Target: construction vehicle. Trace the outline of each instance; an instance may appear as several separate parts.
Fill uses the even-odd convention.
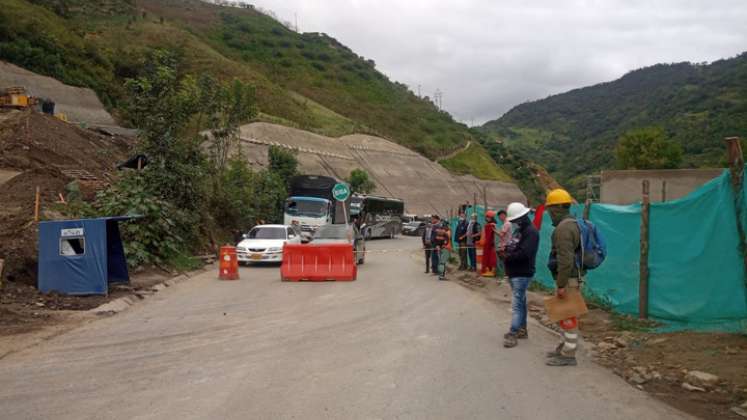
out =
[[[7,108],[26,109],[35,106],[38,102],[36,98],[29,95],[26,89],[22,87],[9,87],[0,91],[0,108]]]

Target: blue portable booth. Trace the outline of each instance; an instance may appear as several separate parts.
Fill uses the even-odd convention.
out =
[[[64,294],[75,295],[108,294],[108,283],[125,283],[129,281],[127,265],[118,225],[119,221],[126,221],[134,218],[127,216],[90,219],[51,221],[46,221],[39,224],[38,256],[38,289],[44,293],[55,291]]]

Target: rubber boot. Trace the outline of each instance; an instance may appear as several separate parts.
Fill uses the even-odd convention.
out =
[[[577,361],[575,357],[571,357],[560,355],[553,357],[546,360],[546,365],[551,366],[556,366],[560,367],[565,366],[577,366]]]

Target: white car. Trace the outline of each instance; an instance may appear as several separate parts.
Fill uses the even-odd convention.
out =
[[[301,233],[291,226],[281,225],[258,225],[251,229],[247,234],[243,235],[244,239],[237,245],[237,255],[239,263],[260,262],[282,262],[282,254],[284,243],[295,244],[300,244],[302,241]]]

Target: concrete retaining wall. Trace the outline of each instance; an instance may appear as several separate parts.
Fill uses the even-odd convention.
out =
[[[471,176],[454,176],[438,164],[402,146],[381,138],[365,135],[351,135],[338,138],[331,138],[292,128],[266,123],[254,123],[241,127],[241,133],[243,153],[253,167],[265,167],[267,163],[267,150],[272,144],[296,151],[301,171],[305,173],[329,175],[342,179],[347,178],[352,170],[358,168],[366,170],[376,183],[376,194],[401,198],[405,201],[406,212],[417,214],[446,214],[448,210],[472,199],[476,192],[481,203],[485,187],[489,206],[502,207],[513,201],[526,202],[526,198],[516,185],[511,183],[479,180]]]
[[[650,197],[652,202],[668,201],[683,197],[722,173],[723,169],[684,169],[680,170],[639,170],[601,171],[600,202],[614,204],[629,204],[641,201],[643,180],[649,180],[650,186]]]

